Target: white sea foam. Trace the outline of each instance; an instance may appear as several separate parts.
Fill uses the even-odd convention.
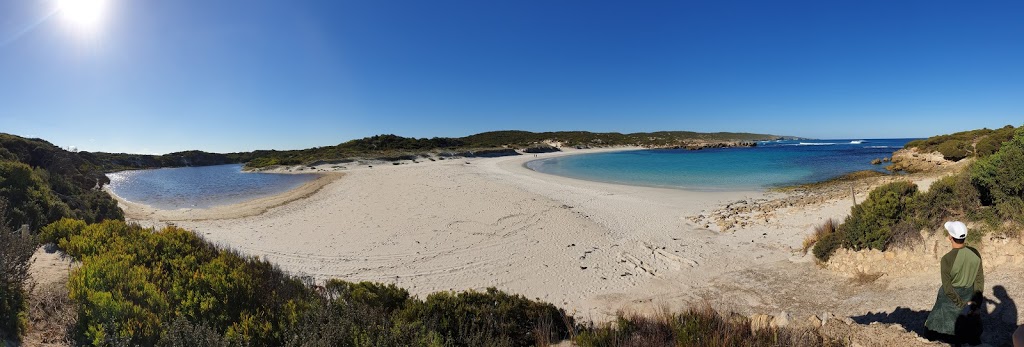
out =
[[[861,144],[866,142],[868,141],[862,140],[854,140],[849,143],[851,144]]]
[[[896,147],[888,146],[865,146],[862,148],[884,149],[887,148],[894,148]]]
[[[838,143],[816,143],[800,142],[800,143],[796,145],[801,146],[822,146],[831,145],[835,145]]]

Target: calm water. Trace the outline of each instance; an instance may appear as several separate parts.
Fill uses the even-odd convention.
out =
[[[586,154],[537,160],[526,163],[529,168],[541,172],[588,180],[634,185],[668,187],[695,190],[759,190],[773,187],[822,181],[856,171],[867,170],[884,171],[884,165],[870,165],[873,159],[887,157],[913,139],[867,139],[863,140],[831,140],[760,142],[757,147],[749,148],[708,149],[698,151],[680,150],[647,150]]]
[[[110,186],[114,193],[127,200],[161,209],[202,208],[237,203],[253,199],[282,193],[295,188],[315,178],[313,174],[282,174],[241,172],[241,164],[212,166],[125,171],[107,174],[111,181]]]

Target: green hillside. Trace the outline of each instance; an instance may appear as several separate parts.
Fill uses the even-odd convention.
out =
[[[189,151],[158,155],[127,154],[123,153],[80,152],[81,158],[109,172],[131,169],[213,165],[237,163],[245,163],[247,167],[256,168],[278,165],[304,165],[327,162],[341,162],[356,159],[407,160],[429,155],[476,156],[481,150],[493,152],[498,149],[523,149],[546,146],[544,142],[558,142],[564,146],[577,147],[635,146],[658,147],[686,146],[692,144],[746,142],[794,138],[765,134],[719,132],[715,133],[704,133],[681,131],[667,131],[647,133],[597,133],[582,131],[543,132],[539,133],[524,131],[493,131],[457,138],[438,137],[430,138],[410,138],[390,134],[378,135],[348,141],[337,145],[295,150],[260,150],[249,152],[218,154],[199,151]]]

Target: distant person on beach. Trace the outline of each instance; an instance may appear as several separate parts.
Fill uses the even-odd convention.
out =
[[[926,327],[933,332],[951,337],[955,344],[964,343],[979,344],[982,327],[978,310],[982,302],[982,294],[984,286],[984,275],[980,253],[974,248],[965,245],[967,229],[963,222],[953,221],[944,223],[952,249],[942,257],[940,263],[941,275],[941,283],[935,303],[925,323]]]

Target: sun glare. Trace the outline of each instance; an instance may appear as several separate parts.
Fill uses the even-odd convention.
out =
[[[63,19],[77,31],[87,34],[94,33],[101,26],[107,11],[109,0],[58,0],[58,7]]]

